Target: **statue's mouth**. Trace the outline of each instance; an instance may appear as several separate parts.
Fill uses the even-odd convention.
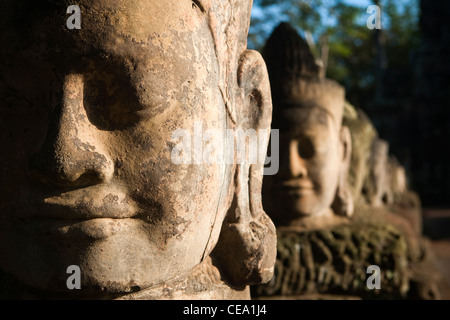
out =
[[[310,193],[314,191],[314,185],[309,180],[301,179],[292,179],[294,180],[289,180],[281,182],[278,186],[278,188],[281,193],[290,194],[297,194]]]
[[[125,193],[116,186],[102,185],[97,185],[89,187],[66,192],[32,201],[27,205],[21,207],[18,213],[18,218],[23,221],[23,227],[33,233],[48,235],[75,237],[80,237],[98,239],[104,238],[133,227],[138,223],[137,219],[132,219],[137,216],[137,207],[134,201]]]
[[[21,208],[19,216],[26,219],[45,219],[68,220],[82,220],[102,218],[121,219],[131,218],[137,215],[137,206],[133,200],[122,190],[119,187],[107,185],[96,185],[90,187],[78,189],[51,195],[52,196],[45,195],[37,199],[32,200],[26,207]]]
[[[124,218],[119,219],[103,218],[95,218],[93,219],[72,220],[52,219],[35,219],[25,222],[22,226],[22,228],[31,234],[41,235],[42,236],[55,237],[61,239],[85,239],[98,240],[113,236],[118,233],[128,234],[137,228],[139,223],[138,219]]]

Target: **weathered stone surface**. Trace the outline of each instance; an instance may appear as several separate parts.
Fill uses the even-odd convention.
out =
[[[296,232],[279,230],[278,239],[278,254],[274,277],[267,285],[258,287],[255,292],[260,295],[298,295],[316,293],[339,294],[345,294],[363,297],[371,295],[376,298],[382,294],[386,297],[405,297],[408,290],[407,248],[406,243],[400,232],[391,226],[361,225],[354,225],[304,232]],[[382,290],[370,291],[366,285],[367,276],[366,269],[371,265],[378,265],[389,266],[389,269],[383,268],[381,283]]]
[[[2,1],[0,47],[0,101],[2,113],[0,144],[6,151],[0,155],[0,269],[26,287],[34,288],[40,297],[80,297],[109,298],[132,294],[131,298],[248,298],[247,285],[270,280],[273,270],[276,237],[274,226],[262,209],[261,190],[263,166],[222,162],[177,164],[171,159],[175,143],[171,135],[178,129],[188,130],[193,136],[196,123],[201,123],[203,130],[214,129],[221,134],[222,155],[231,152],[225,142],[225,130],[230,129],[255,130],[268,136],[271,119],[271,98],[266,66],[260,54],[245,49],[252,1],[104,0],[97,1],[79,0],[82,22],[80,31],[66,28],[66,11],[71,1],[11,1]],[[81,267],[81,290],[70,291],[66,286],[67,268],[70,264]],[[227,281],[216,281],[199,275],[215,270]],[[232,260],[222,256],[230,246],[235,252]],[[207,269],[198,267],[206,263],[210,265]]]
[[[352,150],[348,176],[349,185],[354,199],[357,199],[362,196],[362,189],[368,174],[372,142],[377,135],[377,133],[373,125],[368,117],[362,110],[354,108],[350,103],[346,102],[344,109],[343,125],[349,128],[351,136]]]
[[[348,177],[349,183],[356,206],[366,205],[366,203],[377,206],[387,206],[392,213],[399,214],[408,220],[419,236],[422,232],[422,214],[420,197],[414,192],[409,189],[407,176],[404,168],[398,161],[396,157],[388,154],[388,146],[386,142],[377,140],[377,132],[370,120],[362,110],[355,109],[350,103],[346,102],[344,109],[343,125],[347,126],[350,130],[352,141],[352,151],[351,160]]]
[[[194,268],[187,277],[185,276],[176,277],[167,281],[163,286],[147,288],[142,290],[137,290],[127,294],[119,293],[104,292],[101,297],[102,299],[129,300],[194,300],[229,299],[249,300],[249,286],[244,286],[231,290],[228,284],[221,279],[221,273],[208,257]],[[44,298],[49,299],[99,299],[98,294],[86,294],[86,292],[74,292],[70,295],[65,295],[28,286],[10,274],[6,274],[0,271],[0,299],[27,299],[32,300]]]
[[[423,228],[422,215],[422,208],[421,201],[419,196],[416,192],[408,190],[407,192],[398,195],[394,197],[393,203],[390,207],[391,211],[400,215],[407,219],[411,225],[418,235],[422,235]]]
[[[283,24],[275,29],[263,52],[266,58],[273,91],[274,112],[272,128],[280,129],[280,171],[273,177],[264,177],[264,207],[277,225],[278,243],[274,278],[267,284],[253,287],[253,296],[260,298],[283,299],[325,299],[329,298],[396,299],[439,299],[441,278],[433,264],[433,255],[425,239],[421,237],[420,199],[412,192],[408,191],[405,170],[389,153],[389,144],[380,138],[370,120],[364,113],[345,102],[344,90],[328,80],[321,78],[319,68],[314,67],[314,60],[305,41],[289,25]],[[381,289],[369,290],[366,282],[368,277],[367,268],[374,265],[381,269]]]
[[[284,299],[288,297],[299,299],[321,298],[326,299],[341,299],[348,297],[367,299],[440,299],[439,283],[442,278],[432,264],[431,252],[426,241],[421,241],[419,246],[421,255],[416,257],[410,251],[408,243],[403,232],[393,224],[353,223],[352,225],[300,232],[286,228],[278,229],[278,252],[274,276],[270,282],[264,285],[252,287],[252,296],[262,298],[267,297]],[[368,290],[367,280],[371,273],[367,274],[367,268],[373,264],[381,267],[381,289]]]
[[[363,192],[366,199],[369,204],[375,207],[379,207],[387,203],[387,197],[389,181],[388,180],[388,167],[389,145],[387,141],[376,137],[372,142],[369,163],[369,170],[363,188]]]

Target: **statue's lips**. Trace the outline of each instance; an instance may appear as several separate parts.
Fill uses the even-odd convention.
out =
[[[59,238],[74,239],[85,239],[100,240],[114,235],[118,233],[129,234],[138,227],[139,221],[136,219],[124,219],[96,218],[98,219],[76,220],[48,219],[42,219],[30,220],[23,225],[24,229],[31,233],[49,236],[54,236]]]
[[[132,218],[137,215],[137,207],[134,201],[117,187],[113,187],[101,185],[94,186],[75,190],[44,198],[34,202],[23,213],[28,219],[50,219],[73,220],[84,220],[101,218],[120,219]]]
[[[113,235],[120,232],[125,233],[130,233],[139,224],[139,220],[134,218],[137,216],[137,206],[133,200],[120,188],[116,186],[106,185],[96,185],[49,196],[42,196],[40,200],[33,201],[26,208],[22,208],[21,217],[25,219],[23,227],[32,233],[42,234],[70,238],[77,238],[102,239]]]
[[[28,198],[24,198],[22,203],[17,209],[16,214],[18,218],[17,227],[27,234],[55,237],[59,239],[83,239],[94,240],[103,239],[119,233],[123,235],[133,235],[141,226],[142,220],[138,218],[138,205],[127,193],[123,187],[111,184],[100,184],[74,190],[58,192],[51,190],[38,189],[25,193]]]
[[[314,190],[314,186],[310,181],[302,180],[288,180],[290,181],[285,181],[281,183],[278,185],[278,189],[282,192],[287,193],[294,193],[313,192]]]

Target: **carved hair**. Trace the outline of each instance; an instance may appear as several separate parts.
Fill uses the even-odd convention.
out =
[[[210,28],[214,43],[217,59],[219,63],[219,75],[220,81],[219,88],[222,94],[224,102],[228,113],[234,125],[236,123],[235,96],[235,92],[232,92],[236,85],[237,77],[236,72],[239,58],[241,54],[247,47],[247,38],[250,21],[250,17],[253,0],[198,0],[197,2],[208,15],[208,23]]]

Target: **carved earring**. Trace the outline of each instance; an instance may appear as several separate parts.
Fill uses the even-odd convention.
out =
[[[262,208],[261,199],[261,179],[252,176],[252,169],[244,165],[238,165],[236,171],[236,185],[233,202],[224,221],[218,243],[212,253],[212,257],[217,261],[226,281],[233,286],[239,287],[267,282],[272,278],[276,256],[276,230],[272,222]]]
[[[349,217],[353,216],[354,208],[354,204],[353,197],[351,193],[347,183],[342,181],[346,179],[340,178],[338,186],[336,191],[336,195],[332,207],[333,211],[338,215]]]
[[[343,144],[343,162],[340,171],[338,179],[338,184],[334,201],[332,205],[333,211],[338,215],[349,217],[353,216],[354,208],[354,200],[350,188],[348,180],[348,173],[350,164],[351,152],[351,138],[349,128],[344,126],[341,129],[341,140]]]

